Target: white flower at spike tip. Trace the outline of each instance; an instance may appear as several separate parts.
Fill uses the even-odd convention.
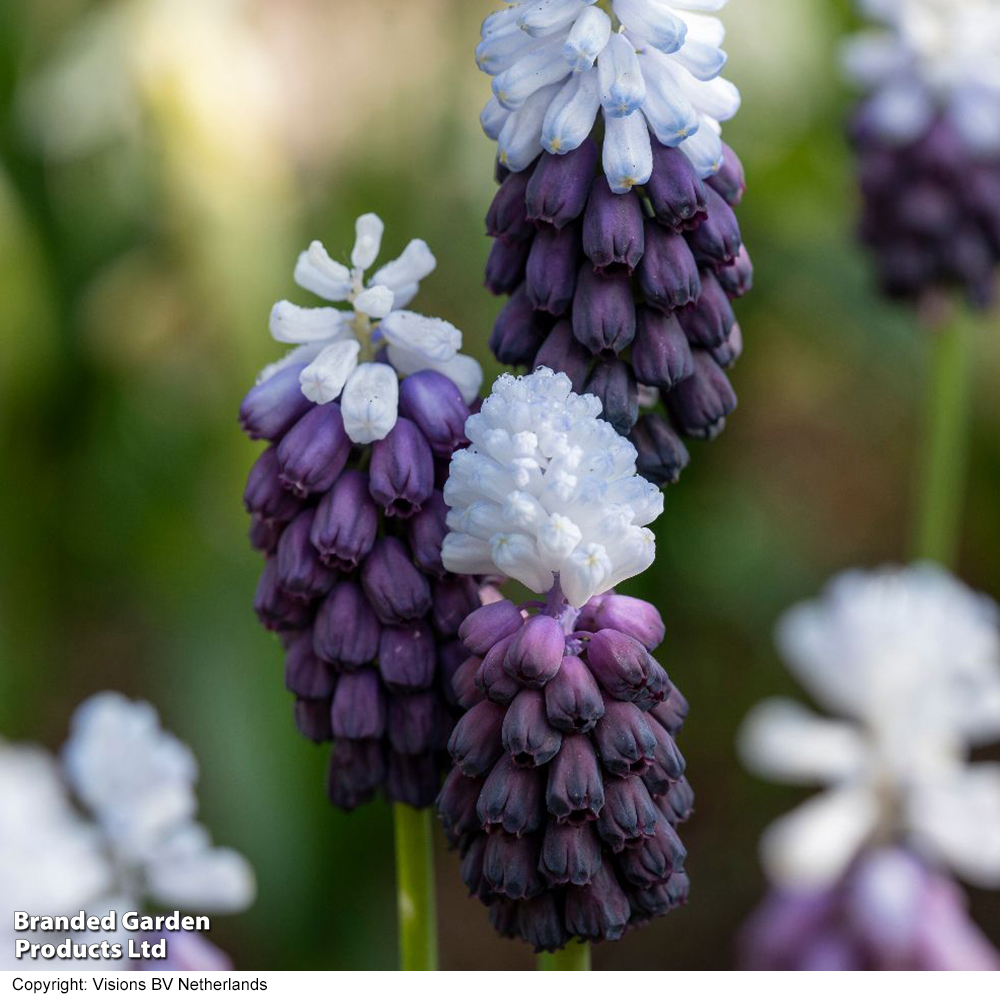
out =
[[[471,446],[454,454],[444,492],[450,532],[443,542],[442,559],[447,569],[462,574],[501,574],[517,580],[538,594],[548,593],[557,579],[569,603],[576,607],[646,569],[653,562],[656,542],[648,526],[663,510],[662,492],[636,474],[634,446],[600,418],[601,404],[595,396],[574,394],[568,376],[542,368],[527,376],[501,375],[479,413],[468,418],[465,430]]]
[[[459,353],[463,336],[451,323],[405,310],[423,280],[435,269],[436,261],[424,240],[412,239],[399,257],[380,267],[366,283],[365,274],[379,256],[384,226],[379,216],[369,213],[358,218],[349,267],[332,259],[320,241],[315,241],[300,255],[293,276],[301,287],[330,302],[349,303],[350,311],[329,307],[301,307],[284,300],[274,305],[270,318],[271,335],[279,342],[299,345],[282,360],[265,368],[257,380],[263,381],[288,364],[306,364],[299,378],[304,396],[319,405],[339,400],[346,432],[353,442],[364,444],[383,439],[395,425],[398,414],[398,377],[430,369],[450,377],[469,404],[477,397],[482,380],[482,369],[473,358]],[[385,346],[388,363],[373,360],[374,351]]]
[[[1000,739],[1000,608],[929,563],[899,570],[852,571],[835,578],[822,598],[794,607],[779,624],[778,643],[793,673],[819,703],[843,719],[822,718],[789,699],[772,699],[759,704],[744,721],[739,746],[747,766],[766,777],[794,783],[828,785],[828,789],[773,824],[762,838],[762,860],[775,883],[812,887],[831,884],[846,870],[864,844],[902,840],[976,884],[1000,887],[1000,764],[968,763],[968,748]]]
[[[590,133],[600,112],[605,126],[603,165],[612,190],[620,194],[648,180],[652,169],[651,132],[662,145],[682,148],[703,178],[718,172],[722,162],[721,122],[734,117],[741,103],[738,89],[719,75],[726,61],[723,23],[709,14],[723,8],[728,0],[606,0],[523,0],[486,17],[476,54],[479,67],[493,78],[493,96],[480,116],[485,132],[498,143],[500,162],[515,172],[525,169],[543,149],[558,156],[578,147]]]
[[[946,115],[975,154],[994,154],[1000,151],[1000,5],[993,0],[858,0],[863,13],[883,23],[884,28],[862,31],[845,45],[844,64],[849,78],[873,93],[867,112],[872,122],[887,138],[903,144],[917,138],[940,112]]]

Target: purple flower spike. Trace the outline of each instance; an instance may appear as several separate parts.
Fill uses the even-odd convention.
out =
[[[543,772],[533,767],[518,767],[509,754],[502,754],[489,773],[479,797],[477,811],[481,825],[489,832],[498,828],[519,837],[538,830],[545,816]]]
[[[652,836],[655,832],[660,815],[640,777],[634,776],[608,778],[605,782],[605,806],[597,820],[596,827],[599,837],[616,853],[633,844]]]
[[[562,627],[557,620],[545,615],[538,615],[527,621],[515,635],[507,651],[504,661],[504,669],[510,676],[526,686],[540,688],[559,671],[565,647],[565,637]]]
[[[736,408],[737,402],[736,396],[722,369],[708,354],[702,351],[695,351],[693,355],[695,366],[694,375],[680,384],[668,398],[668,405],[673,416],[682,431],[690,437],[711,439],[718,435],[725,425],[725,418]]]
[[[681,473],[688,464],[690,457],[686,447],[676,431],[658,413],[642,415],[631,433],[630,438],[637,450],[637,467],[642,476],[660,486],[677,482]]]
[[[574,337],[594,355],[608,350],[616,353],[626,349],[634,339],[636,327],[635,307],[629,278],[623,273],[599,275],[585,262],[580,271],[573,303],[572,321]]]
[[[320,501],[313,520],[310,541],[318,553],[320,560],[328,566],[348,572],[355,568],[371,550],[378,527],[378,514],[369,492],[368,475],[355,469],[347,469]]]
[[[557,316],[567,315],[571,306],[576,285],[579,256],[579,233],[577,225],[569,225],[562,229],[543,228],[534,239],[527,262],[525,287],[533,309]]]
[[[304,497],[310,494],[326,492],[334,483],[344,467],[350,452],[351,443],[345,431],[339,407],[336,403],[328,403],[322,406],[315,406],[299,419],[283,438],[278,446],[277,455],[281,482],[297,496]]]
[[[376,616],[361,590],[354,581],[341,581],[335,585],[320,607],[316,616],[313,638],[315,652],[323,660],[350,668],[356,668],[374,660],[378,652],[381,630]]]
[[[458,635],[469,651],[478,656],[484,656],[502,639],[511,636],[525,623],[521,613],[512,602],[504,600],[480,607],[471,613],[460,626]]]
[[[583,225],[583,250],[597,271],[604,272],[613,268],[624,268],[629,275],[635,270],[644,253],[645,238],[642,209],[638,196],[633,192],[621,195],[613,195],[604,176],[598,176],[593,182]]]
[[[529,241],[515,242],[507,242],[498,239],[494,241],[487,261],[484,286],[494,295],[511,294],[524,280],[527,261],[533,244]]]
[[[590,825],[571,825],[549,820],[544,835],[540,863],[540,869],[550,883],[557,885],[569,883],[576,885],[586,885],[591,882],[602,864],[600,845]]]
[[[285,665],[285,684],[287,689],[301,698],[313,700],[328,699],[332,697],[336,681],[336,676],[330,664],[318,658],[313,649],[312,632],[307,629],[298,635],[290,644],[286,652]]]
[[[605,707],[600,691],[592,673],[578,656],[568,656],[563,658],[559,672],[544,688],[547,718],[553,726],[567,733],[585,733],[591,730],[604,713]]]
[[[407,625],[388,626],[382,630],[379,642],[378,655],[379,670],[386,687],[393,692],[418,691],[432,686],[435,673],[436,645],[433,630],[426,622],[418,622]]]
[[[569,934],[587,940],[619,940],[625,931],[630,914],[628,899],[606,864],[594,874],[590,884],[583,886],[570,886],[566,894],[566,927]]]
[[[279,476],[279,466],[277,449],[272,446],[262,452],[251,468],[243,496],[245,506],[248,512],[270,522],[288,523],[302,510],[302,503],[282,486]]]
[[[501,363],[509,365],[530,365],[551,326],[551,317],[534,311],[525,285],[521,285],[502,309],[495,322],[489,343],[490,349]]]
[[[378,540],[362,566],[360,578],[366,596],[379,620],[385,625],[402,624],[424,617],[431,609],[431,589],[426,577],[414,566],[404,543],[393,536]]]
[[[657,740],[644,712],[640,711],[635,705],[627,702],[610,701],[602,718],[598,721],[594,730],[594,740],[598,754],[605,769],[615,775],[624,776],[643,773],[652,761],[657,744]]]
[[[713,273],[705,271],[701,275],[702,293],[695,306],[689,311],[681,314],[679,318],[680,325],[692,346],[714,349],[724,345],[736,321],[729,299]]]
[[[654,139],[652,143],[654,168],[646,187],[646,192],[658,222],[677,232],[686,229],[694,229],[705,218],[707,196],[704,183],[699,178],[690,161],[679,149],[664,147]]]
[[[464,715],[455,727],[448,742],[448,750],[456,766],[467,776],[478,777],[487,774],[503,751],[501,732],[506,710],[487,700],[476,705]]]
[[[328,777],[328,792],[331,802],[339,808],[350,810],[370,800],[385,777],[386,766],[384,753],[378,740],[336,740],[330,759]]]
[[[538,868],[539,846],[537,837],[520,837],[509,834],[503,830],[496,830],[488,834],[483,866],[484,877],[494,891],[512,900],[528,899],[536,895],[544,886]]]
[[[746,190],[746,182],[744,168],[737,155],[728,144],[722,143],[723,153],[722,165],[719,171],[708,180],[708,184],[734,208],[739,205]]]
[[[560,822],[576,825],[596,820],[603,809],[605,800],[604,786],[597,757],[590,739],[582,735],[573,735],[564,737],[561,749],[549,767],[546,801],[548,811]]]
[[[646,228],[646,250],[637,272],[639,285],[648,302],[667,313],[683,309],[697,302],[701,292],[701,280],[696,262],[686,239],[682,236],[668,231],[647,219]]]
[[[565,154],[557,156],[546,153],[542,155],[529,180],[525,196],[527,217],[532,221],[546,223],[560,229],[579,217],[584,211],[598,156],[598,149],[593,140],[588,138],[579,147]]]
[[[623,874],[630,883],[645,890],[664,883],[674,871],[683,871],[686,855],[686,851],[677,834],[668,823],[661,822],[657,824],[656,830],[651,837],[623,851],[621,862]]]
[[[640,307],[637,312],[637,332],[632,348],[631,359],[636,379],[643,384],[669,390],[692,374],[694,369],[690,348],[683,329],[675,315],[667,315],[656,309]]]
[[[732,263],[736,258],[742,243],[738,221],[732,209],[723,197],[714,188],[709,188],[707,194],[708,217],[688,238],[692,250],[697,258],[715,265],[724,265]]]
[[[437,372],[426,370],[410,376],[403,380],[400,386],[399,412],[417,426],[427,440],[434,455],[450,459],[454,451],[466,445],[465,426],[470,411],[457,387],[449,378]]]
[[[619,434],[627,435],[637,420],[639,412],[638,389],[632,369],[621,359],[600,360],[596,365],[588,381],[585,391],[596,396],[602,402],[602,418],[612,425]]]
[[[288,594],[301,601],[308,602],[323,596],[328,592],[336,578],[336,573],[321,562],[319,553],[310,540],[315,512],[312,508],[301,513],[291,522],[283,533],[277,549],[278,577],[279,586]]]
[[[536,768],[542,766],[554,757],[561,747],[563,735],[550,724],[546,715],[544,695],[539,691],[525,688],[515,697],[505,716],[502,731],[502,743],[516,765]]]
[[[652,604],[636,598],[617,594],[607,594],[601,602],[594,615],[594,620],[598,629],[613,629],[637,639],[651,652],[662,643],[665,635],[665,627],[659,612]]]
[[[313,405],[302,393],[298,377],[306,365],[289,365],[253,387],[244,399],[240,409],[240,425],[250,439],[263,439],[274,441],[281,438]]]
[[[385,733],[386,719],[386,697],[375,670],[367,669],[351,673],[343,674],[339,679],[333,701],[331,718],[334,737],[350,740],[377,739]]]
[[[430,445],[416,424],[410,420],[400,417],[393,428],[384,439],[373,444],[369,476],[370,492],[376,503],[380,505],[388,516],[406,519],[419,511],[432,494],[434,483],[434,464]]]
[[[545,367],[565,373],[570,379],[575,392],[582,393],[591,367],[592,355],[573,337],[572,326],[569,320],[563,319],[556,324],[546,338],[535,357],[533,364],[534,368]]]
[[[530,172],[510,173],[500,186],[487,214],[486,227],[488,235],[509,243],[515,243],[530,239],[534,235],[535,227],[527,218],[526,193],[530,178]]]

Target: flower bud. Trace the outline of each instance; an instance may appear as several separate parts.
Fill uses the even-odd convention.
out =
[[[374,612],[358,586],[352,581],[342,581],[335,584],[317,612],[313,634],[314,651],[322,660],[350,668],[358,667],[373,661],[378,654],[381,629]]]
[[[546,880],[555,885],[567,884],[584,885],[590,883],[602,864],[600,844],[594,834],[590,824],[578,825],[557,822],[551,819],[547,822],[543,840],[539,867]]]
[[[383,509],[388,516],[405,519],[419,511],[432,494],[434,483],[434,464],[430,445],[415,423],[401,416],[386,437],[372,445],[369,473],[370,492],[373,498]]]
[[[386,696],[375,670],[370,668],[340,675],[333,700],[331,717],[334,736],[339,739],[358,740],[379,738],[384,734],[386,725]]]
[[[650,657],[642,643],[628,635],[612,629],[602,629],[592,636],[586,650],[587,664],[601,686],[619,701],[633,701],[645,688],[649,674]]]
[[[682,871],[675,871],[663,883],[633,892],[630,897],[634,917],[641,919],[651,919],[663,915],[687,902],[690,885],[688,876]]]
[[[549,330],[551,320],[542,313],[536,312],[528,295],[526,284],[522,284],[514,293],[497,316],[489,341],[490,349],[499,362],[508,365],[530,365]]]
[[[560,751],[549,765],[546,799],[547,810],[560,822],[576,825],[596,820],[604,808],[605,800],[604,787],[597,758],[590,739],[583,735],[571,735],[564,737]]]
[[[450,575],[433,583],[433,598],[431,615],[434,625],[443,636],[456,636],[463,622],[480,604],[479,590],[475,580],[467,576]]]
[[[272,555],[276,553],[278,543],[285,526],[283,522],[270,520],[257,514],[252,514],[248,536],[251,546],[256,550],[266,555]]]
[[[683,777],[686,767],[686,762],[671,735],[659,723],[653,716],[649,715],[646,720],[654,740],[654,747],[652,755],[652,763],[656,770],[671,782],[676,782]]]
[[[431,751],[442,749],[447,741],[449,726],[437,693],[429,690],[415,692],[390,694],[388,701],[388,734],[390,746],[399,753],[406,755],[424,755]]]
[[[559,672],[545,685],[544,692],[547,719],[556,728],[569,733],[585,733],[593,729],[598,719],[604,714],[605,706],[596,681],[584,662],[577,656],[566,656],[562,660]]]
[[[494,295],[510,294],[524,281],[528,257],[532,247],[532,241],[508,242],[498,239],[493,242],[487,261],[485,272],[485,287]]]
[[[735,322],[735,318],[730,301],[713,273],[704,270],[701,275],[701,295],[693,308],[680,314],[679,319],[680,324],[691,345],[696,347],[713,348],[720,346],[725,342]]]
[[[416,809],[425,809],[433,804],[439,788],[439,768],[432,754],[424,753],[409,755],[390,749],[388,753],[388,763],[385,781],[385,792],[390,801],[402,803]]]
[[[584,211],[598,156],[598,148],[589,136],[579,147],[560,156],[543,153],[531,175],[526,191],[527,218],[532,221],[547,223],[559,230],[580,216]]]
[[[676,315],[666,315],[659,310],[640,306],[637,311],[637,327],[631,353],[631,362],[637,381],[645,385],[654,386],[669,391],[672,387],[693,373],[693,363],[689,344]]]
[[[538,690],[524,689],[515,697],[507,710],[502,727],[502,743],[516,765],[523,767],[539,767],[547,763],[559,751],[562,741],[561,734],[551,726],[546,716],[544,695]]]
[[[280,587],[277,558],[272,557],[266,561],[264,569],[259,580],[254,599],[254,610],[264,627],[273,631],[286,631],[300,629],[308,624],[312,615],[310,606],[287,595]]]
[[[658,819],[662,820],[657,809],[640,777],[633,775],[628,777],[609,777],[605,782],[605,805],[597,819],[596,827],[598,835],[616,854],[629,845],[634,844],[653,835],[656,829]]]
[[[467,888],[470,896],[477,898],[487,904],[492,900],[494,893],[485,878],[483,871],[487,841],[486,836],[475,836],[465,851],[460,867],[460,877]],[[478,818],[474,827],[478,829]]]
[[[709,216],[687,237],[692,251],[698,260],[717,265],[724,265],[732,263],[738,255],[742,242],[739,225],[733,210],[716,190],[708,188],[706,202]]]
[[[742,245],[734,262],[717,270],[716,276],[723,289],[731,299],[741,298],[751,290],[753,282],[753,265],[745,245]]]
[[[293,598],[306,602],[322,596],[328,591],[336,578],[336,573],[320,562],[319,554],[310,539],[314,518],[314,509],[307,509],[298,515],[283,532],[277,548],[278,578],[279,586]]]
[[[527,219],[526,194],[531,175],[528,171],[508,174],[501,184],[489,209],[486,219],[487,235],[511,243],[521,242],[529,239],[535,234],[535,226]]]
[[[507,706],[520,689],[520,683],[506,672],[504,665],[507,652],[514,639],[513,634],[499,641],[484,656],[476,677],[476,684],[486,695],[490,701]]]
[[[483,873],[486,880],[495,891],[511,900],[528,899],[541,891],[544,887],[538,868],[539,846],[537,837],[527,836],[514,836],[500,829],[488,833],[483,865]]]
[[[469,409],[456,385],[446,376],[431,370],[423,370],[407,377],[400,385],[399,413],[417,426],[426,439],[435,455],[450,459],[454,451],[466,445],[465,424],[469,416]]]
[[[572,322],[574,337],[593,354],[609,351],[618,353],[626,349],[634,338],[636,326],[635,309],[630,281],[625,273],[616,272],[606,275],[596,274],[589,263],[585,263],[580,270],[573,302]]]
[[[404,625],[388,626],[382,629],[378,648],[378,665],[380,674],[387,688],[393,692],[408,692],[430,688],[433,684],[435,672],[436,645],[433,631],[425,620]]]
[[[640,417],[629,438],[637,449],[637,468],[642,476],[659,486],[677,482],[681,473],[688,464],[690,456],[682,440],[664,418],[658,414],[646,414]]]
[[[459,637],[469,651],[479,656],[483,656],[502,639],[512,635],[519,630],[524,623],[521,613],[513,603],[507,599],[482,606],[469,614],[458,630]]]
[[[641,774],[652,760],[657,746],[657,739],[643,712],[632,703],[610,700],[606,705],[605,713],[595,726],[593,737],[598,755],[605,769],[615,775],[626,776],[632,773]]]
[[[407,522],[407,539],[416,565],[427,575],[442,578],[446,572],[441,561],[441,549],[444,537],[449,532],[446,523],[447,507],[439,490],[434,492],[418,513],[414,514]]]
[[[469,710],[459,721],[452,732],[447,748],[456,766],[465,774],[471,777],[483,776],[490,770],[503,751],[501,732],[506,710],[490,701],[482,701]]]
[[[246,395],[241,405],[239,418],[242,429],[252,439],[265,439],[276,442],[314,405],[302,394],[299,376],[305,365],[287,365],[253,387]]]
[[[320,560],[326,565],[348,572],[356,568],[369,552],[374,542],[378,526],[377,510],[369,492],[369,481],[366,473],[351,468],[343,472],[319,502],[312,525],[310,537],[313,547],[318,551]]]
[[[674,829],[666,822],[661,821],[656,824],[656,828],[652,836],[635,845],[628,847],[622,852],[620,863],[622,873],[630,883],[641,888],[648,888],[666,881],[673,872],[683,870],[687,852]]]
[[[330,665],[316,656],[313,649],[312,631],[307,628],[293,640],[288,647],[285,658],[285,688],[302,699],[321,700],[332,698],[337,677]]]
[[[331,802],[339,808],[350,810],[370,800],[385,776],[385,759],[379,740],[335,740],[329,764],[328,777],[328,792]]]
[[[533,308],[555,316],[562,316],[569,312],[576,286],[580,243],[578,226],[571,224],[562,229],[545,227],[535,236],[527,261],[525,287]]]
[[[738,323],[734,323],[725,341],[720,345],[710,351],[712,358],[720,367],[725,369],[733,367],[741,355],[743,346],[742,333]]]
[[[528,620],[515,635],[507,651],[504,661],[504,670],[511,676],[526,686],[539,688],[545,685],[559,670],[565,646],[565,635],[561,625],[556,619],[544,614],[539,614]]]
[[[583,393],[592,359],[591,355],[573,336],[571,321],[562,318],[552,329],[540,347],[533,361],[533,368],[545,367],[564,373],[570,378],[574,392]]]
[[[471,656],[462,662],[450,678],[450,689],[453,702],[466,711],[484,699],[484,694],[476,684],[475,679],[482,661],[479,657]]]
[[[424,617],[431,609],[431,591],[427,579],[413,564],[405,544],[395,537],[387,537],[378,540],[362,566],[360,577],[364,592],[380,622],[385,625],[402,624]]]
[[[554,951],[564,946],[569,939],[565,927],[560,908],[555,898],[550,893],[544,893],[519,903],[517,911],[517,928],[519,936],[537,951]]]
[[[610,864],[603,864],[588,885],[581,886],[571,885],[566,892],[565,920],[569,936],[587,939],[614,941],[620,939],[624,932],[630,915],[629,903],[617,880]]]
[[[665,635],[665,626],[657,609],[651,603],[635,598],[618,594],[608,594],[595,612],[594,619],[598,629],[608,628],[621,632],[638,640],[651,652],[662,643]]]
[[[706,193],[704,185],[698,176],[689,159],[680,149],[665,147],[653,139],[653,172],[646,186],[646,193],[658,222],[676,231],[693,228],[706,216]]]
[[[465,775],[458,767],[453,767],[449,773],[442,786],[437,799],[437,810],[450,841],[457,841],[469,834],[480,831],[480,826],[477,811],[477,803],[483,782],[479,779]]]
[[[583,250],[595,269],[602,273],[613,268],[623,267],[631,275],[643,257],[645,241],[642,210],[638,195],[633,191],[619,195],[613,194],[604,175],[593,180],[583,224]]]
[[[685,822],[690,816],[693,810],[694,794],[685,776],[671,786],[665,797],[660,800],[661,807],[670,822],[674,824]]]
[[[701,291],[701,281],[695,259],[684,236],[669,231],[652,220],[646,220],[645,252],[637,270],[637,275],[641,291],[649,303],[667,312],[682,309],[698,301]]]
[[[520,837],[539,829],[544,818],[544,772],[532,767],[517,767],[509,754],[502,754],[489,773],[479,797],[477,808],[480,823],[488,832],[498,827],[513,835]]]
[[[294,424],[277,447],[279,477],[283,485],[297,496],[306,498],[309,494],[326,492],[334,483],[344,467],[350,452],[351,443],[345,430],[339,406],[331,402],[311,409]]]
[[[694,351],[693,356],[695,370],[692,377],[679,384],[667,398],[670,411],[683,433],[694,438],[711,439],[717,436],[725,426],[725,419],[737,406],[737,398],[725,374],[711,356],[702,351]]]
[[[294,706],[294,718],[296,726],[301,734],[307,739],[316,743],[328,742],[333,739],[331,720],[331,708],[330,701],[326,699],[313,700],[297,697]]]
[[[654,657],[650,655],[647,662],[647,676],[646,683],[642,691],[635,697],[635,705],[644,712],[651,710],[655,705],[663,701],[669,693],[671,686],[667,673]]]
[[[637,420],[639,411],[638,388],[631,368],[623,359],[601,359],[595,366],[587,384],[585,391],[599,398],[602,404],[602,418],[612,425],[619,434],[626,436]]]
[[[272,446],[263,451],[252,466],[249,473],[243,497],[245,506],[248,512],[272,522],[285,523],[292,520],[302,509],[302,503],[282,486],[279,476],[279,466],[277,449]]]
[[[688,713],[689,707],[685,698],[678,688],[673,687],[666,699],[651,710],[653,716],[671,736],[675,736],[682,726]]]
[[[723,152],[722,167],[706,182],[732,207],[739,206],[746,189],[745,174],[743,166],[735,152],[724,142],[722,146]]]

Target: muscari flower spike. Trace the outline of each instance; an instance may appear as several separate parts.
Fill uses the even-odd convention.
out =
[[[270,442],[250,471],[244,499],[251,516],[251,543],[267,557],[254,604],[263,625],[279,634],[285,647],[285,683],[295,697],[295,720],[302,734],[317,742],[333,741],[328,790],[333,804],[350,810],[382,788],[389,800],[424,807],[434,802],[454,712],[448,678],[463,655],[457,627],[480,602],[477,581],[447,572],[440,560],[446,513],[441,491],[452,451],[466,443],[464,427],[483,377],[477,361],[459,353],[461,334],[451,324],[404,310],[435,262],[425,243],[414,239],[398,259],[381,267],[366,284],[363,273],[378,255],[383,225],[374,214],[359,218],[351,268],[332,261],[318,242],[300,256],[294,273],[299,284],[331,300],[351,302],[351,313],[326,307],[303,309],[281,302],[271,312],[271,329],[277,339],[302,344],[280,363],[266,370],[241,407],[241,423],[250,437]]]
[[[719,75],[725,61],[722,23],[703,12],[720,10],[726,0],[668,4],[646,0],[620,0],[599,4],[576,0],[511,5],[486,19],[478,52],[479,65],[493,77],[494,96],[482,116],[487,135],[498,140],[500,187],[487,218],[487,231],[495,239],[485,275],[489,290],[511,296],[495,324],[490,347],[502,363],[530,368],[542,365],[567,372],[575,389],[601,398],[605,419],[636,445],[640,473],[659,485],[676,480],[689,459],[683,438],[712,438],[721,431],[737,400],[724,371],[739,358],[743,342],[731,303],[750,289],[753,271],[734,212],[745,190],[742,165],[721,137],[720,121],[733,117],[739,106],[739,91]]]
[[[470,613],[458,631],[468,653],[451,680],[463,711],[448,745],[454,763],[437,803],[449,839],[462,855],[462,876],[471,894],[489,906],[493,926],[504,936],[519,937],[540,950],[555,950],[573,939],[608,941],[686,901],[685,852],[675,828],[691,814],[693,797],[674,738],[686,717],[687,704],[652,654],[664,637],[664,625],[654,606],[610,589],[653,562],[653,539],[647,526],[662,510],[662,494],[636,474],[635,449],[600,418],[600,401],[573,393],[568,376],[543,369],[525,377],[500,376],[480,412],[466,423],[470,447],[455,454],[444,496],[450,511],[442,561],[454,572],[509,575],[545,599],[519,606],[500,598]]]
[[[130,701],[118,693],[107,692],[91,697],[77,709],[60,761],[39,747],[0,743],[0,789],[6,806],[0,819],[0,896],[15,908],[32,914],[97,913],[180,908],[190,912],[233,913],[247,908],[255,896],[255,880],[248,862],[234,850],[212,846],[208,832],[195,820],[198,766],[189,748],[161,727],[155,710],[147,703]],[[155,967],[221,970],[231,968],[228,957],[194,931],[171,934],[166,961],[155,961]],[[45,941],[47,936],[18,932],[14,937]],[[5,954],[15,953],[11,940]],[[73,942],[86,944],[83,934]]]
[[[974,593],[936,566],[919,565],[909,569],[846,573],[834,580],[822,598],[791,610],[779,625],[778,642],[791,669],[817,701],[844,719],[822,718],[786,698],[764,701],[746,719],[740,739],[743,758],[751,769],[774,780],[830,786],[766,830],[760,847],[764,868],[776,887],[777,913],[807,900],[817,904],[817,929],[844,918],[844,900],[886,844],[914,856],[905,872],[907,899],[927,893],[949,912],[950,927],[963,923],[961,898],[943,871],[948,867],[966,881],[988,887],[1000,886],[1000,764],[968,762],[968,749],[1000,739],[1000,612],[992,601]],[[911,912],[907,948],[927,932]],[[940,953],[917,951],[911,961],[945,962]]]
[[[858,159],[858,173],[863,202],[860,236],[875,255],[881,285],[888,295],[919,302],[930,293],[956,288],[965,292],[972,303],[985,308],[995,301],[997,268],[1000,263],[1000,62],[1000,8],[990,0],[859,0],[861,11],[883,25],[857,34],[846,46],[844,61],[847,74],[865,93],[852,119],[851,134]]]

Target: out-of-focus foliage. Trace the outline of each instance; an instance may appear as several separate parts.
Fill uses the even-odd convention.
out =
[[[59,744],[75,703],[108,686],[151,700],[201,760],[203,813],[218,838],[247,854],[260,877],[260,901],[247,915],[219,921],[212,938],[244,968],[391,968],[395,945],[389,812],[379,804],[344,817],[321,799],[325,759],[294,732],[277,647],[256,624],[250,606],[260,559],[246,545],[241,483],[256,451],[235,423],[239,400],[259,367],[278,353],[265,327],[270,303],[292,291],[289,261],[314,236],[346,255],[358,213],[376,210],[399,238],[425,237],[440,260],[418,307],[455,323],[492,376],[486,341],[498,305],[480,285],[487,247],[481,222],[492,193],[492,144],[479,133],[477,113],[489,90],[471,55],[489,0],[420,0],[420,4],[345,0],[5,0],[0,7],[0,685],[0,733]],[[757,267],[757,288],[739,306],[747,351],[734,379],[742,403],[726,431],[668,493],[656,567],[626,589],[658,603],[669,626],[662,661],[693,704],[684,742],[699,809],[685,835],[694,890],[688,908],[595,954],[596,967],[727,967],[736,928],[762,891],[755,844],[762,826],[797,797],[749,778],[735,760],[733,733],[751,703],[791,688],[772,650],[769,629],[780,611],[840,568],[908,557],[911,482],[921,427],[921,382],[927,346],[905,311],[880,303],[852,233],[856,204],[841,123],[851,96],[838,83],[836,50],[850,19],[845,1],[733,0],[728,9],[730,77],[742,87],[745,107],[725,135],[744,158],[751,186],[740,215]],[[1000,593],[1000,528],[994,503],[1000,484],[1000,338],[995,323],[978,331],[976,430],[962,575],[976,587]],[[443,959],[447,967],[528,967],[526,949],[497,941],[442,850],[439,866]],[[975,899],[977,918],[1000,939],[996,909]]]

